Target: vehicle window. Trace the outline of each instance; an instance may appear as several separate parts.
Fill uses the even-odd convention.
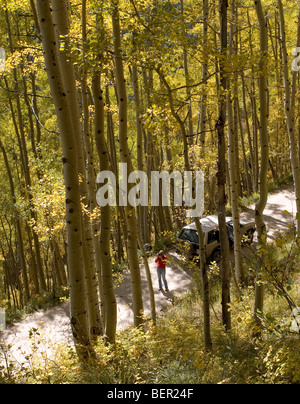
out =
[[[193,243],[197,243],[198,245],[199,241],[198,232],[193,230],[191,230],[190,237],[191,237],[190,239]]]
[[[185,241],[189,241],[193,243],[198,243],[198,234],[195,230],[185,229],[187,230],[183,230],[179,236],[179,238]]]
[[[233,237],[234,233],[233,224],[229,223],[227,227],[228,231],[228,233],[229,237]]]
[[[215,241],[219,241],[219,231],[217,230],[213,230],[208,233],[208,244],[209,244]]]
[[[179,238],[183,240],[188,240],[188,237],[187,230],[184,230],[180,233]]]

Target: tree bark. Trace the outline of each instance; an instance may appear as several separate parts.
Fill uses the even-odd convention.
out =
[[[231,270],[229,244],[227,231],[225,205],[226,207],[226,148],[225,131],[224,131],[226,120],[226,103],[227,75],[224,63],[227,56],[227,19],[228,0],[220,0],[219,3],[220,25],[220,39],[221,43],[220,60],[220,83],[219,106],[219,117],[216,126],[218,137],[218,215],[220,235],[220,240],[222,256],[221,261],[222,293],[222,310],[223,324],[228,332],[231,328],[230,301],[230,276]]]
[[[66,92],[64,88],[59,60],[57,52],[57,40],[54,29],[54,25],[52,17],[52,11],[49,0],[37,0],[37,9],[41,31],[45,63],[52,96],[56,111],[58,125],[60,131],[63,150],[63,162],[66,200],[67,249],[70,287],[71,313],[71,324],[74,341],[77,352],[80,359],[86,360],[91,351],[91,347],[88,328],[88,317],[86,303],[86,298],[85,277],[83,263],[83,233],[81,215],[81,204],[79,186],[78,156],[76,147],[77,143],[73,130],[73,125],[69,109],[68,100],[71,95]]]
[[[20,255],[20,261],[22,273],[24,290],[25,294],[25,298],[24,303],[26,304],[30,298],[30,292],[28,279],[27,272],[25,256],[24,250],[24,246],[22,233],[20,220],[18,216],[18,212],[16,212],[16,220],[15,218],[16,224],[17,236]],[[9,179],[11,195],[14,205],[16,205],[16,201],[15,188],[13,179],[6,151],[2,142],[0,138],[0,148],[2,152],[7,173]]]
[[[80,115],[74,68],[72,64],[72,58],[68,55],[69,35],[69,29],[68,8],[66,0],[52,0],[53,11],[52,11],[56,37],[56,42],[59,47],[63,37],[65,44],[65,48],[60,47],[58,51],[58,59],[61,69],[62,84],[65,92],[71,120],[74,139],[76,142],[76,149],[79,175],[80,179],[79,184],[79,191],[82,203],[85,207],[90,205],[86,174],[86,167],[83,150],[82,135],[82,130],[80,122]],[[82,222],[83,240],[83,265],[85,277],[89,328],[90,335],[97,336],[101,334],[102,329],[98,294],[95,261],[95,252],[90,220],[87,214],[81,211],[80,215]]]
[[[117,90],[119,106],[119,140],[120,156],[121,162],[127,165],[127,174],[133,171],[131,158],[128,146],[128,142],[127,138],[128,134],[128,119],[127,112],[128,106],[126,86],[126,81],[124,76],[124,72],[121,45],[121,38],[119,14],[119,0],[112,0],[112,20],[114,40],[115,69]],[[137,221],[135,209],[129,205],[127,200],[125,204],[126,221],[128,229],[128,239],[127,243],[128,253],[129,267],[131,275],[132,297],[133,301],[134,323],[135,326],[141,326],[144,322],[143,317],[144,313],[141,283],[141,279],[137,249],[138,238],[137,235]],[[128,176],[124,179],[127,180]]]
[[[104,314],[105,324],[105,335],[108,342],[115,343],[117,322],[117,306],[114,289],[112,274],[112,264],[110,247],[111,231],[111,209],[109,205],[101,208],[100,242],[101,274],[103,286],[105,315]],[[109,156],[107,147],[104,136],[104,107],[103,92],[100,85],[100,73],[95,71],[92,84],[95,108],[95,132],[96,146],[100,162],[100,171],[108,171],[110,168]]]
[[[295,72],[294,72],[292,84],[289,75],[289,61],[286,42],[285,21],[283,5],[281,0],[278,0],[278,5],[280,24],[281,41],[282,63],[282,70],[284,82],[285,96],[285,109],[287,128],[289,136],[290,147],[291,165],[294,179],[296,206],[297,213],[296,220],[297,236],[300,237],[300,168],[299,166],[300,162],[298,158],[298,152],[295,129],[295,103],[296,87],[297,83],[295,79]]]
[[[260,114],[260,136],[261,158],[260,178],[259,185],[260,198],[255,207],[255,218],[258,236],[258,242],[262,249],[266,244],[267,235],[266,232],[266,228],[263,217],[263,213],[267,203],[268,195],[268,189],[267,178],[269,162],[269,147],[268,124],[268,90],[265,65],[268,53],[268,42],[266,17],[263,10],[262,5],[260,0],[255,0],[254,2],[259,23],[260,31],[260,44],[261,56],[260,65],[259,84]],[[259,277],[257,277],[255,292],[255,299],[254,316],[259,323],[258,314],[263,312],[264,298],[264,286],[260,281]],[[259,258],[258,267],[263,266],[264,257],[263,256]]]
[[[25,189],[28,200],[31,219],[36,223],[38,221],[33,202],[33,196],[31,190],[31,177],[25,133],[24,128],[25,127],[24,122],[21,104],[18,77],[16,68],[13,69],[14,86],[18,120],[18,125],[15,117],[13,117],[16,133],[18,140],[22,164],[26,187]],[[33,238],[35,250],[35,256],[39,277],[39,281],[41,289],[46,291],[46,284],[40,249],[40,242],[37,234],[33,229]],[[8,32],[9,44],[12,52],[14,52],[14,47],[10,25],[10,22],[8,10],[6,8],[5,14]],[[14,115],[12,103],[9,97],[12,113]],[[5,81],[7,83],[6,78]]]
[[[228,76],[227,83],[227,102],[228,124],[229,156],[229,172],[230,182],[231,202],[233,221],[234,245],[234,253],[235,273],[237,284],[243,284],[243,271],[242,264],[241,243],[240,224],[239,205],[238,207],[239,199],[239,191],[238,184],[240,179],[238,166],[239,166],[238,146],[237,137],[237,126],[235,120],[237,118],[233,113],[233,107],[235,103],[235,95],[232,94],[231,87],[231,81]],[[235,0],[232,0],[231,5],[230,39],[230,55],[234,55],[236,54],[234,41],[236,36],[236,15],[235,11],[236,5]]]
[[[207,269],[206,254],[204,235],[202,227],[199,218],[195,218],[196,225],[199,239],[200,259],[200,271],[202,290],[203,317],[204,327],[203,325],[204,339],[204,345],[207,352],[211,351],[212,349],[211,327],[210,324],[210,308],[209,285]]]
[[[136,110],[136,118],[137,140],[137,170],[144,172],[144,162],[143,158],[144,154],[143,152],[144,148],[143,136],[142,115],[142,110],[141,105],[139,85],[138,74],[138,70],[136,61],[134,61],[132,68],[132,79],[134,94]],[[142,242],[145,244],[149,239],[146,234],[147,234],[146,224],[145,217],[149,216],[148,215],[148,207],[142,206],[138,206],[137,211],[139,227],[140,234]],[[133,45],[135,48],[135,39],[133,39]]]
[[[199,115],[199,120],[197,134],[197,138],[196,143],[198,143],[198,138],[200,139],[201,155],[205,155],[206,131],[207,109],[207,94],[206,85],[204,85],[202,91],[200,104]],[[208,31],[209,9],[209,5],[208,0],[202,0],[203,20],[203,42],[202,47],[203,45],[204,58],[202,66],[202,80],[205,84],[208,76]]]

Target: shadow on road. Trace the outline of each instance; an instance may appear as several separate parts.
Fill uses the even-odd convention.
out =
[[[263,215],[267,228],[268,234],[268,238],[274,240],[278,232],[285,232],[291,229],[295,228],[296,205],[294,192],[291,186],[291,188],[285,190],[281,190],[272,194],[268,198],[268,202]],[[244,219],[249,220],[255,220],[255,205],[245,209],[245,210],[241,215]]]
[[[193,272],[182,266],[181,259],[175,252],[172,251],[167,253],[168,263],[167,261],[166,277],[169,288],[169,292],[159,291],[157,272],[156,265],[153,259],[149,259],[149,263],[155,298],[156,312],[165,310],[168,306],[173,304],[176,295],[181,295],[190,290],[193,283]],[[131,324],[133,320],[131,284],[130,274],[128,271],[124,276],[124,282],[116,289],[116,293],[118,305],[118,328],[122,328]],[[144,265],[141,265],[141,281],[145,315],[149,315],[151,311],[149,288]]]

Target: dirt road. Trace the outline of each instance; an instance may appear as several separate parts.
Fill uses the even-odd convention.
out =
[[[266,208],[264,212],[264,219],[267,227],[268,235],[268,239],[274,239],[277,232],[284,232],[293,226],[295,226],[296,206],[295,198],[292,186],[288,189],[279,191],[270,195],[269,194],[268,202]],[[251,220],[254,219],[254,206],[251,206],[241,215],[243,218]]]
[[[65,302],[59,306],[50,309],[46,311],[40,311],[29,316],[22,321],[8,328],[0,334],[0,341],[4,342],[2,346],[10,346],[10,354],[13,359],[19,362],[26,362],[25,357],[33,351],[39,352],[45,357],[50,357],[54,348],[60,344],[73,346],[69,316],[69,303]],[[156,269],[154,261],[150,260],[150,268],[154,285],[156,306],[157,312],[164,309],[171,304],[175,295],[181,295],[190,289],[193,280],[192,273],[183,269],[178,264],[179,258],[176,253],[170,253],[167,274],[170,292],[166,293],[158,292]],[[292,188],[290,188],[270,195],[264,217],[267,225],[268,233],[270,238],[274,238],[277,231],[284,231],[294,224],[295,209],[295,200]],[[130,275],[126,272],[123,282],[116,292],[118,307],[118,331],[134,322],[131,307],[131,296]],[[141,270],[143,294],[146,313],[150,314],[150,308],[148,288],[145,271],[142,266]],[[253,220],[254,216],[253,206],[241,215],[245,218]],[[37,331],[37,337],[43,341],[35,345],[35,337]],[[0,348],[0,363],[1,361],[1,346]]]

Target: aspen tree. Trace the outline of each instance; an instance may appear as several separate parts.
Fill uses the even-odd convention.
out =
[[[231,191],[231,202],[233,221],[234,243],[234,253],[235,273],[236,279],[239,284],[242,284],[243,280],[242,260],[241,249],[240,221],[239,208],[238,204],[239,202],[238,181],[239,181],[238,175],[239,171],[238,168],[239,162],[237,146],[237,129],[234,118],[233,109],[233,103],[235,103],[235,95],[232,94],[230,77],[227,78],[227,102],[228,124],[229,155],[230,193]],[[236,34],[236,4],[235,0],[232,0],[231,5],[230,37],[230,55],[236,55],[234,42]]]
[[[86,173],[86,165],[84,159],[82,139],[82,132],[80,122],[80,115],[76,85],[75,74],[70,55],[67,53],[69,38],[69,24],[67,4],[65,0],[52,0],[52,4],[53,8],[52,12],[57,44],[65,43],[64,47],[59,45],[58,58],[61,68],[61,74],[64,90],[67,95],[68,105],[76,147],[78,163],[79,179],[79,190],[83,205],[89,206],[88,191]],[[85,276],[88,314],[89,314],[89,327],[91,335],[96,336],[101,334],[101,322],[99,302],[97,285],[95,259],[95,253],[93,239],[91,232],[91,224],[89,218],[85,213],[81,213],[83,236],[83,259]]]
[[[111,168],[117,180],[117,185],[119,182],[119,172],[117,162],[116,144],[115,137],[111,105],[108,86],[106,86],[106,93],[105,98],[107,110],[106,116],[107,128],[107,134],[110,158]],[[122,241],[121,232],[121,228],[123,234],[124,240],[127,240],[128,234],[125,217],[124,207],[118,204],[117,209],[117,221],[118,243],[118,253],[119,263],[124,257],[124,250],[123,246],[125,243],[125,249],[127,249],[127,243]],[[119,187],[117,187],[116,192],[117,200],[119,200]]]
[[[138,237],[138,240],[140,248],[144,263],[147,280],[148,285],[150,302],[151,318],[153,325],[156,325],[156,320],[157,318],[156,313],[156,309],[154,292],[153,285],[150,268],[148,259],[147,254],[145,249],[138,229],[137,233]]]
[[[289,136],[290,147],[291,165],[293,174],[295,190],[297,215],[296,214],[297,236],[300,237],[300,166],[299,168],[300,161],[298,158],[297,144],[295,131],[296,127],[295,112],[295,98],[297,82],[295,79],[296,75],[294,71],[292,83],[291,82],[289,72],[289,62],[286,41],[286,33],[284,11],[282,1],[278,0],[278,5],[280,25],[281,42],[282,66],[282,73],[284,82],[285,96],[285,109],[287,128]]]
[[[19,82],[16,67],[13,71],[16,106],[16,115],[18,119],[14,118],[14,124],[18,141],[22,164],[23,171],[26,187],[26,193],[29,204],[29,210],[32,221],[37,222],[37,217],[34,206],[33,197],[31,190],[32,182],[29,161],[26,139],[23,111],[22,110],[20,94]],[[41,255],[41,250],[39,238],[36,232],[33,229],[32,233],[34,244],[35,259],[38,272],[38,277],[41,289],[46,291],[47,289]],[[11,31],[9,14],[6,8],[5,14],[8,32],[9,45],[12,52],[14,52],[13,36]],[[14,115],[12,103],[10,102],[12,114]]]
[[[203,230],[199,218],[195,218],[195,221],[199,239],[200,257],[200,271],[202,291],[203,297],[202,296],[203,314],[203,320],[204,324],[203,328],[204,336],[204,344],[205,348],[208,352],[212,350],[212,343],[210,321],[210,305],[209,284],[207,268],[207,264],[205,243]]]
[[[156,69],[157,73],[159,76],[167,91],[171,112],[173,116],[177,122],[180,127],[183,141],[183,148],[184,158],[185,170],[190,172],[189,150],[188,138],[188,134],[186,129],[184,120],[181,118],[178,112],[175,107],[174,99],[172,90],[167,80],[163,71],[162,70],[161,66]]]
[[[144,171],[143,150],[144,143],[143,140],[142,112],[140,96],[137,61],[134,61],[132,65],[131,71],[133,88],[135,101],[136,111],[136,119],[137,141],[137,167],[138,171]],[[144,206],[138,206],[137,209],[139,228],[142,242],[146,244],[146,223],[145,218],[148,214],[148,208]],[[133,48],[136,52],[135,33],[133,33]]]
[[[218,215],[220,235],[220,240],[222,256],[221,261],[222,295],[222,312],[223,322],[228,332],[231,328],[231,317],[229,309],[230,299],[230,276],[231,270],[229,245],[226,222],[226,212],[225,214],[226,198],[225,190],[226,184],[226,158],[225,137],[226,107],[227,75],[225,65],[227,53],[227,25],[228,19],[227,14],[228,4],[228,0],[220,0],[219,3],[220,29],[220,39],[221,43],[220,56],[220,83],[219,106],[219,116],[216,125],[218,136]]]
[[[187,47],[184,43],[183,48],[183,57],[185,77],[186,87],[186,92],[188,107],[188,134],[189,140],[188,142],[191,146],[193,143],[193,138],[194,134],[193,125],[193,115],[192,100],[192,96],[190,86],[190,81],[191,83],[189,70],[188,55]],[[181,10],[181,21],[182,19],[183,32],[185,36],[187,35],[185,27],[186,22],[185,19],[185,11],[184,0],[180,0]]]
[[[87,194],[87,204],[91,217],[88,224],[91,228],[91,235],[93,242],[93,251],[91,248],[91,254],[94,250],[95,258],[95,266],[96,274],[98,282],[98,289],[100,297],[100,301],[101,311],[100,310],[101,322],[99,319],[99,332],[102,336],[106,320],[105,314],[106,312],[104,291],[103,286],[100,238],[100,226],[97,219],[93,217],[97,204],[96,201],[96,182],[94,162],[94,157],[92,137],[90,134],[90,119],[88,93],[87,78],[87,73],[84,65],[82,68],[81,87],[82,107],[83,117],[82,134],[83,142],[86,158],[86,172]],[[100,94],[93,95],[99,97],[94,99],[95,111],[94,127],[96,146],[98,153],[100,162],[103,157],[102,152],[100,156],[97,144],[98,126],[104,126],[104,106],[102,89]],[[87,2],[84,0],[82,2],[82,52],[83,60],[85,60],[86,54],[87,30]],[[102,17],[100,11],[100,16],[96,15],[96,22],[97,36],[99,40],[99,60],[101,60],[101,50],[104,45],[103,30],[101,29]],[[96,73],[92,80],[100,80],[100,76]],[[109,266],[105,265],[109,271]],[[94,281],[94,286],[96,286],[96,281]],[[110,233],[107,238],[110,239]]]
[[[71,311],[71,323],[73,336],[75,345],[78,355],[82,360],[86,360],[91,350],[88,326],[88,317],[86,303],[86,295],[85,278],[83,262],[83,235],[82,228],[78,162],[77,147],[77,141],[74,136],[72,120],[70,114],[68,102],[70,95],[65,92],[60,65],[57,53],[57,40],[54,29],[54,25],[52,17],[52,11],[49,0],[37,0],[37,9],[40,25],[44,56],[47,74],[51,92],[56,111],[58,125],[60,132],[63,151],[63,161],[66,201],[67,245],[70,289]]]
[[[131,157],[128,145],[128,112],[127,110],[128,106],[126,86],[122,55],[120,24],[119,13],[119,0],[112,0],[112,20],[114,40],[115,73],[119,107],[119,148],[121,162],[127,165],[128,173],[133,172]],[[125,210],[128,233],[127,245],[129,265],[131,279],[134,320],[134,325],[138,327],[143,324],[143,316],[144,312],[141,285],[141,279],[137,249],[137,244],[138,240],[137,233],[137,221],[135,209],[126,202]]]
[[[91,217],[85,214],[86,230],[85,229],[89,255],[90,275],[90,283],[92,298],[91,303],[95,308],[93,315],[95,324],[92,332],[96,335],[103,335],[103,326],[105,322],[104,315],[99,309],[99,296],[102,309],[104,305],[104,295],[103,284],[101,274],[102,267],[101,262],[101,257],[99,233],[99,222],[92,217],[97,205],[96,200],[96,182],[94,162],[94,157],[90,124],[89,102],[88,97],[87,72],[84,62],[81,71],[81,86],[82,108],[82,139],[86,162],[85,166],[86,172],[86,189],[84,190],[86,206],[90,213]],[[86,61],[86,50],[88,38],[87,33],[87,2],[84,0],[82,2],[82,59]],[[100,23],[97,16],[96,19],[97,33],[102,46],[103,38],[102,32],[99,27]],[[99,113],[99,118],[96,122],[103,121],[104,126],[104,114],[101,110],[97,109]],[[100,105],[105,104],[101,103],[101,98],[100,98]]]
[[[105,336],[108,342],[113,343],[115,342],[117,322],[117,306],[114,289],[112,274],[112,262],[110,249],[111,227],[111,207],[108,205],[101,208],[100,242],[101,272],[101,280],[103,287],[104,300],[103,305],[105,311],[104,316],[105,324],[104,322]],[[101,76],[99,71],[95,71],[92,82],[92,87],[94,99],[95,111],[95,123],[94,121],[96,146],[100,162],[100,171],[108,171],[110,167],[109,155],[106,142],[104,136],[104,107],[103,92],[100,85]]]
[[[145,137],[145,143],[146,165],[146,169],[147,177],[151,179],[151,171],[153,168],[154,148],[153,137],[151,131],[145,129],[144,139]],[[152,105],[153,77],[153,70],[151,69],[148,70],[144,68],[143,71],[143,85],[146,102],[146,107],[148,110],[151,109]],[[152,216],[153,212],[151,206],[148,212],[144,212],[148,214],[144,217],[145,223],[145,243],[151,243],[151,226]],[[149,181],[149,186],[150,188],[151,181]]]
[[[206,83],[208,76],[208,32],[209,10],[209,5],[208,0],[202,0],[203,20],[203,37],[202,44],[204,53],[203,57],[202,72],[202,79],[203,83]],[[202,148],[201,151],[202,155],[204,155],[204,150],[206,139],[206,131],[207,109],[207,90],[205,85],[202,91],[199,112],[199,118],[196,144],[199,137],[200,141],[200,144]]]
[[[245,116],[245,120],[247,132],[247,136],[249,152],[249,157],[251,165],[250,174],[249,171],[249,163],[247,159],[245,157],[245,165],[247,166],[246,171],[248,179],[248,194],[249,194],[253,193],[254,183],[255,183],[254,176],[254,168],[253,170],[254,164],[254,156],[252,144],[251,133],[250,125],[249,120],[249,114],[247,109],[246,94],[246,87],[245,80],[243,72],[241,75],[242,83],[242,93],[243,105],[243,109]],[[243,137],[242,130],[241,113],[241,109],[239,109],[239,116],[241,136]]]
[[[256,88],[256,84],[255,80],[251,80],[251,87],[249,93],[250,98],[252,107],[252,140],[251,138],[251,134],[248,127],[247,129],[248,135],[248,140],[251,159],[252,174],[253,182],[253,191],[257,193],[258,192],[259,172],[259,167],[258,144],[258,122],[257,109]],[[253,42],[253,30],[249,13],[249,10],[247,10],[247,17],[249,28],[249,38],[248,43],[250,54],[251,59],[255,58],[254,57]],[[245,97],[246,85],[245,87],[244,73],[242,73],[242,82],[244,103],[246,99]],[[254,70],[254,66],[252,66],[252,77],[256,76],[255,75]],[[244,105],[246,112],[247,110],[246,103]]]
[[[21,268],[23,280],[24,294],[25,292],[24,299],[24,303],[26,304],[30,298],[30,292],[28,278],[27,273],[27,269],[24,250],[24,245],[20,219],[18,216],[18,212],[16,212],[16,217],[15,219],[16,223],[17,237],[18,241],[19,253]],[[10,186],[10,190],[13,203],[15,205],[17,201],[15,192],[15,188],[10,166],[5,148],[0,138],[0,148],[2,152],[9,182]]]
[[[261,163],[259,183],[259,188],[260,198],[255,207],[255,220],[257,228],[258,240],[262,252],[266,244],[267,235],[265,223],[263,217],[263,213],[267,203],[268,197],[268,190],[267,177],[269,161],[269,146],[268,123],[268,89],[265,70],[265,65],[267,58],[268,46],[267,23],[267,18],[263,10],[262,5],[260,0],[255,0],[254,2],[260,29],[260,46],[261,54],[258,84],[259,88],[260,112],[260,137],[261,159]],[[263,312],[264,298],[264,286],[258,276],[255,287],[255,301],[254,314],[256,319],[258,320],[257,314]],[[260,265],[263,265],[263,254],[260,258]]]
[[[156,313],[154,293],[153,286],[149,264],[147,255],[145,250],[144,245],[149,239],[147,236],[147,222],[145,219],[148,215],[148,208],[144,206],[137,206],[138,222],[138,229],[137,233],[139,246],[141,251],[144,263],[150,296],[151,316],[154,326],[156,323]],[[137,140],[137,167],[138,171],[144,172],[143,148],[144,144],[143,137],[142,112],[142,107],[140,97],[140,93],[138,75],[138,71],[137,62],[134,60],[131,71],[133,88],[136,108],[136,118]],[[133,33],[133,47],[136,52],[135,33]]]

